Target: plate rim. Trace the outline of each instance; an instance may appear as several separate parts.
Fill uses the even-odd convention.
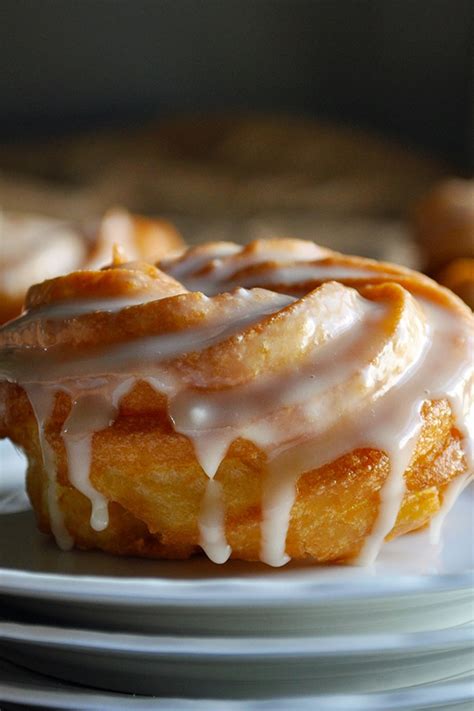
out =
[[[290,656],[307,657],[357,657],[370,654],[422,653],[452,649],[460,650],[474,645],[474,622],[445,629],[411,633],[355,634],[301,637],[281,636],[272,637],[264,636],[249,637],[149,634],[129,633],[20,622],[1,619],[0,624],[0,642],[26,643],[35,647],[48,646],[60,649],[138,654],[146,656],[195,657],[208,659],[244,657],[248,659],[261,657],[279,659]]]
[[[325,694],[308,696],[255,699],[184,699],[180,698],[136,696],[92,689],[49,678],[28,669],[0,659],[0,670],[13,670],[27,675],[28,683],[0,681],[0,698],[11,703],[37,702],[36,708],[49,708],[74,709],[78,711],[106,711],[113,709],[148,711],[155,709],[159,711],[268,711],[269,707],[276,711],[287,711],[288,707],[297,708],[301,711],[313,711],[315,707],[329,711],[345,711],[363,708],[367,711],[410,711],[421,704],[427,709],[442,709],[449,705],[471,702],[474,697],[473,687],[474,675],[462,675],[448,678],[440,682],[388,691],[362,694]],[[60,688],[44,688],[44,682],[56,685]]]
[[[474,582],[474,568],[455,574],[416,576],[404,576],[396,579],[388,576],[354,581],[348,586],[333,582],[317,582],[289,581],[287,585],[276,585],[271,581],[236,579],[173,580],[157,577],[153,578],[82,575],[31,572],[0,567],[0,594],[59,600],[72,603],[78,601],[96,604],[115,604],[119,606],[129,606],[131,602],[138,602],[142,605],[177,607],[197,606],[202,607],[237,608],[250,605],[261,607],[273,606],[300,607],[303,601],[311,608],[321,603],[385,599],[392,597],[410,597],[422,594],[461,593],[471,593]]]

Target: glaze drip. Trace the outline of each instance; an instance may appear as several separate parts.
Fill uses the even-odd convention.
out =
[[[207,483],[199,517],[200,545],[209,558],[216,563],[221,564],[227,561],[231,554],[231,548],[227,543],[225,535],[225,511],[223,502],[222,485],[217,481],[210,479]]]
[[[74,487],[87,497],[91,504],[91,513],[90,526],[97,531],[101,531],[108,527],[109,520],[107,499],[94,488],[90,481],[90,472],[92,461],[92,442],[93,434],[104,429],[113,423],[117,414],[117,410],[107,392],[103,393],[87,393],[72,400],[71,409],[62,429],[62,434],[68,457],[69,478]]]
[[[24,385],[30,401],[38,424],[38,433],[44,468],[48,478],[47,495],[47,505],[53,534],[59,547],[63,550],[72,549],[73,541],[65,525],[63,515],[59,503],[57,489],[58,485],[57,478],[57,468],[55,454],[48,440],[45,430],[46,423],[52,414],[56,394],[55,390],[32,384]]]

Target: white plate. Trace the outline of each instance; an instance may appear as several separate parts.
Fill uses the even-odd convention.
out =
[[[253,638],[179,637],[109,633],[7,622],[0,624],[0,653],[6,658],[40,672],[74,682],[105,689],[130,693],[220,698],[303,693],[368,692],[381,691],[437,681],[455,674],[474,672],[474,626],[470,626],[428,633],[310,638]]]
[[[5,710],[12,708],[6,704],[26,704],[30,708],[63,709],[78,711],[273,711],[358,711],[411,711],[434,709],[440,711],[471,711],[474,697],[474,676],[457,677],[442,683],[414,687],[396,692],[347,695],[343,694],[274,698],[263,700],[249,698],[243,701],[225,699],[215,700],[208,699],[196,700],[173,698],[154,698],[102,692],[53,680],[0,660],[0,702]]]
[[[443,628],[466,623],[473,618],[472,589],[474,577],[473,522],[472,513],[473,491],[471,486],[459,500],[446,523],[443,546],[431,547],[424,532],[403,537],[386,545],[376,565],[370,568],[292,564],[280,569],[232,561],[220,567],[204,559],[185,561],[152,561],[111,557],[97,552],[60,552],[48,538],[37,533],[31,511],[9,512],[0,515],[0,594],[4,595],[3,604],[16,612],[31,612],[37,619],[61,621],[66,624],[134,631],[153,631],[179,634],[296,635],[418,631]],[[18,465],[10,464],[2,468],[9,476],[0,483],[0,512],[2,499],[15,497],[14,481],[18,481]],[[18,545],[18,541],[28,541],[28,545]]]
[[[195,636],[191,637],[110,632],[34,624],[4,619],[0,621],[0,643],[17,642],[43,647],[49,646],[66,650],[92,650],[105,653],[142,654],[152,656],[166,656],[180,658],[199,658],[206,662],[214,663],[217,657],[284,658],[291,656],[322,658],[342,656],[356,658],[371,654],[383,655],[408,653],[417,654],[440,652],[455,649],[472,649],[474,663],[474,624],[434,631],[408,634],[358,635],[314,637],[235,637]]]

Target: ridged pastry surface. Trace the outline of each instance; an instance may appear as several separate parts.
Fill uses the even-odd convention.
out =
[[[434,538],[451,503],[470,478],[472,459],[473,315],[460,300],[428,278],[401,267],[337,254],[307,241],[260,240],[243,247],[228,242],[202,245],[153,266],[141,263],[116,264],[105,270],[74,273],[31,288],[23,316],[0,330],[0,376],[3,380],[0,430],[27,451],[30,461],[29,492],[43,530],[51,529],[61,546],[97,547],[111,552],[159,557],[186,557],[202,549],[219,564],[231,556],[279,566],[291,559],[373,561],[385,539],[431,523]]]

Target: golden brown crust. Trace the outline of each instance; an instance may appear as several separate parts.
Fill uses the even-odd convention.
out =
[[[139,383],[122,401],[119,417],[110,428],[94,435],[91,482],[109,501],[110,526],[99,533],[90,527],[90,503],[68,480],[66,456],[60,433],[70,408],[69,397],[62,393],[57,396],[53,416],[47,425],[47,436],[58,461],[58,497],[67,527],[79,548],[98,548],[114,554],[164,558],[186,558],[199,552],[198,514],[207,478],[197,462],[192,446],[187,438],[174,431],[167,415],[166,400],[145,383]],[[361,449],[350,452],[328,465],[302,475],[297,484],[297,496],[292,512],[286,547],[287,553],[294,559],[312,558],[321,561],[346,559],[356,555],[375,521],[379,504],[379,492],[389,472],[389,459],[384,453],[373,449]],[[445,401],[426,403],[424,410],[424,426],[410,466],[405,475],[407,490],[391,538],[421,527],[439,510],[446,485],[465,471],[465,460],[449,406]],[[265,455],[249,441],[237,440],[231,447],[216,477],[222,484],[226,509],[226,536],[236,558],[258,561],[260,546],[261,490],[265,469]],[[17,386],[3,383],[2,387],[8,413],[3,432],[26,451],[29,459],[28,490],[41,530],[50,533],[50,522],[45,496],[47,481],[41,460],[36,421],[25,393]]]

